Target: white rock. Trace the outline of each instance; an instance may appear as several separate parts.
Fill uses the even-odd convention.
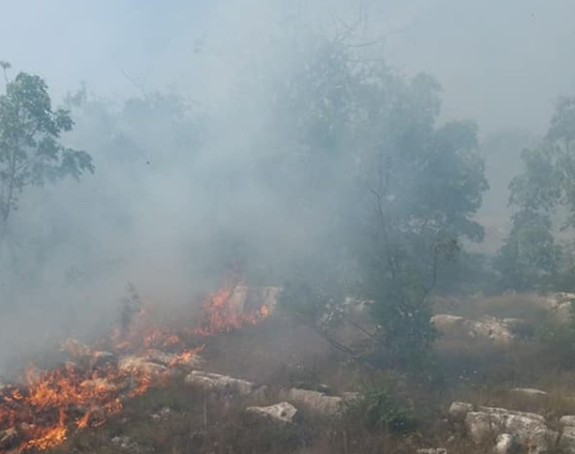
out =
[[[473,410],[473,405],[469,403],[461,402],[453,402],[449,409],[449,415],[457,420],[464,420],[467,414],[468,413]]]
[[[559,423],[563,426],[570,426],[575,427],[575,416],[573,415],[566,415],[562,417],[561,417],[559,421]]]
[[[480,411],[468,413],[465,422],[471,436],[476,443],[481,443],[485,442],[491,438],[505,433],[512,435],[517,442],[521,444],[530,446],[530,453],[535,454],[540,454],[548,451],[549,446],[554,446],[558,438],[558,433],[553,431],[548,428],[543,417],[533,413],[519,412],[493,407],[479,407]]]
[[[507,433],[498,435],[494,449],[494,454],[509,454],[514,452],[517,443],[512,435]]]
[[[246,412],[257,415],[269,420],[285,424],[291,424],[298,411],[294,406],[287,402],[282,402],[271,406],[263,407],[247,407]]]
[[[159,350],[151,349],[146,352],[144,358],[150,362],[160,364],[167,367],[177,366],[186,368],[190,371],[195,368],[199,368],[203,363],[203,359],[199,355],[195,354],[186,359],[182,359],[180,356],[173,354],[164,352]]]
[[[419,449],[415,452],[417,452],[417,454],[447,454],[447,450],[443,448],[422,448],[424,449]]]
[[[495,407],[479,406],[478,409],[480,411],[492,414],[509,415],[524,417],[528,419],[536,420],[542,423],[545,423],[545,418],[541,415],[536,413],[511,410],[499,407]]]
[[[505,345],[509,344],[514,338],[511,328],[518,322],[514,319],[497,319],[493,317],[485,317],[478,321],[466,319],[462,317],[449,314],[438,314],[431,318],[432,322],[439,331],[445,335],[451,337],[483,339],[488,340],[496,344]]]
[[[489,414],[485,412],[479,412],[471,411],[473,412],[468,412],[465,418],[465,424],[473,441],[478,444],[483,443],[492,436],[492,431],[491,418]]]
[[[563,428],[563,431],[559,443],[559,448],[566,454],[575,454],[575,427],[568,425]]]
[[[326,415],[336,415],[341,409],[343,400],[341,397],[333,396],[328,396],[321,392],[293,388],[291,389],[281,389],[279,395],[281,399],[298,404],[302,404],[319,413]]]
[[[521,394],[525,396],[537,398],[540,397],[546,397],[547,393],[544,391],[538,389],[530,388],[515,388],[511,391],[518,394]]]
[[[151,362],[145,357],[128,356],[120,359],[118,366],[121,371],[131,374],[143,374],[152,377],[156,377],[167,372],[168,369],[163,365]]]
[[[193,371],[186,377],[185,382],[189,384],[199,386],[205,389],[214,391],[225,392],[243,395],[249,395],[253,393],[255,389],[255,385],[251,382],[223,375],[201,371]]]

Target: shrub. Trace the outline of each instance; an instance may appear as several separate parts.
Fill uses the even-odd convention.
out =
[[[370,432],[383,432],[401,434],[414,430],[417,426],[412,404],[402,391],[402,381],[399,377],[389,374],[385,374],[373,382],[364,384],[357,398],[349,402],[346,413],[346,417],[353,421],[358,422]]]

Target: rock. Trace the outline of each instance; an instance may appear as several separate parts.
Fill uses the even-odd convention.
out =
[[[575,416],[571,415],[566,415],[562,417],[559,420],[560,425],[565,426],[570,426],[575,427]]]
[[[268,420],[285,424],[291,424],[298,411],[294,406],[287,402],[282,402],[271,406],[263,407],[247,407],[246,412],[263,417]]]
[[[193,371],[186,377],[185,382],[191,385],[195,385],[204,388],[204,389],[243,395],[251,395],[255,390],[255,384],[244,380],[238,379],[223,375],[201,371]]]
[[[447,450],[444,448],[426,448],[422,449],[418,449],[417,452],[416,450],[417,454],[447,454]]]
[[[513,393],[520,394],[527,397],[536,399],[539,398],[543,398],[547,396],[546,392],[538,389],[530,388],[515,388],[511,390]]]
[[[514,338],[512,331],[512,327],[519,321],[515,319],[497,319],[493,317],[485,317],[479,321],[465,319],[465,318],[448,314],[437,314],[430,319],[437,329],[446,336],[460,338],[471,338],[488,340],[496,344],[505,345],[509,344]]]
[[[568,425],[563,428],[563,431],[559,443],[559,449],[566,454],[575,454],[575,427]]]
[[[492,414],[506,415],[510,415],[524,417],[528,419],[536,420],[542,423],[545,423],[545,419],[542,415],[535,413],[512,410],[507,409],[499,407],[495,407],[479,406],[478,409],[480,411]]]
[[[111,442],[116,445],[123,449],[127,449],[132,448],[133,444],[130,438],[126,436],[116,436],[111,439]]]
[[[460,316],[456,316],[449,314],[439,314],[432,317],[431,321],[439,331],[447,335],[459,335],[457,334],[466,335],[464,326],[466,319]]]
[[[159,412],[151,415],[151,418],[157,421],[166,419],[171,415],[172,411],[169,407],[163,407]]]
[[[341,397],[333,396],[328,396],[320,392],[294,388],[290,389],[284,389],[280,390],[279,395],[281,399],[298,404],[302,404],[319,413],[327,416],[337,414],[341,409],[343,399]]]
[[[489,413],[472,411],[467,413],[465,420],[466,426],[473,441],[478,444],[484,443],[492,434],[491,419]]]
[[[545,297],[541,298],[536,301],[540,307],[549,311],[553,316],[554,314],[556,320],[560,322],[564,322],[571,319],[571,302],[575,300],[575,294],[571,293],[559,292],[557,293],[550,294]]]
[[[496,443],[494,449],[494,454],[510,454],[517,451],[517,442],[511,434],[504,433],[497,436]]]
[[[545,423],[545,419],[541,415],[530,413],[513,411],[501,408],[491,407],[479,407],[479,411],[469,412],[466,417],[465,422],[468,430],[473,440],[478,444],[488,441],[491,437],[503,434],[510,434],[519,443],[524,446],[530,446],[530,453],[535,454],[539,454],[548,451],[549,446],[554,446],[558,438],[558,433],[549,429]]]
[[[485,317],[479,321],[473,321],[469,320],[465,323],[470,329],[471,336],[487,339],[497,344],[506,345],[514,340],[514,336],[511,330],[511,326],[513,323],[509,321],[511,319],[505,319],[501,320],[493,317]]]
[[[177,366],[182,367],[190,371],[201,366],[203,363],[203,359],[199,355],[195,354],[186,357],[168,353],[158,350],[153,349],[146,352],[145,359],[150,362],[159,364],[168,367],[172,367]]]
[[[469,412],[473,410],[473,405],[469,403],[461,402],[453,402],[449,409],[449,414],[452,418],[456,420],[463,421]]]
[[[127,356],[121,359],[118,364],[119,370],[131,374],[145,375],[154,378],[166,373],[168,370],[166,366],[149,361],[146,357]]]

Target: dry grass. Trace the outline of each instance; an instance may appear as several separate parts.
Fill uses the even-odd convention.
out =
[[[541,304],[540,297],[533,294],[516,294],[514,295],[505,295],[483,298],[460,299],[452,298],[438,298],[434,306],[434,312],[437,314],[452,314],[475,320],[479,319],[487,315],[498,318],[513,318],[522,319],[528,322],[537,323],[547,316],[547,311]]]
[[[563,414],[575,414],[575,370],[563,364],[564,352],[555,354],[533,340],[526,340],[506,348],[480,341],[443,338],[436,343],[437,373],[443,381],[424,383],[407,383],[407,392],[413,404],[418,424],[416,430],[404,435],[369,431],[358,418],[347,415],[337,418],[320,418],[301,408],[301,419],[291,427],[279,427],[247,419],[244,412],[246,406],[278,403],[273,391],[282,386],[306,387],[312,389],[319,384],[328,384],[335,394],[356,389],[372,372],[349,366],[322,339],[306,328],[280,317],[270,319],[256,327],[210,338],[203,353],[210,370],[269,385],[272,392],[263,400],[210,396],[176,381],[164,389],[154,390],[128,403],[122,414],[111,419],[105,426],[80,432],[52,452],[58,453],[135,454],[139,453],[206,454],[347,454],[414,453],[418,448],[445,447],[450,454],[477,454],[490,451],[491,447],[473,445],[463,429],[447,419],[447,409],[454,400],[540,413],[547,416],[552,427]],[[535,297],[516,295],[467,302],[442,300],[437,307],[438,312],[459,314],[468,318],[478,318],[485,314],[501,317],[522,317],[534,324],[543,322]],[[533,399],[511,391],[515,387],[540,388],[548,393],[547,397]],[[124,448],[111,440],[117,437],[126,437],[136,443]],[[166,416],[153,419],[163,408],[171,409]]]

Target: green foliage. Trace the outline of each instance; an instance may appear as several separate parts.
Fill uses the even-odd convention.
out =
[[[525,209],[514,214],[511,232],[501,248],[495,261],[495,265],[499,272],[502,279],[502,286],[520,291],[527,291],[533,289],[543,290],[550,278],[558,272],[561,255],[561,250],[556,244],[551,230],[552,226],[548,216],[544,214]]]
[[[61,134],[72,130],[74,124],[67,110],[61,109],[53,110],[46,83],[40,77],[22,72],[12,81],[7,81],[5,93],[0,96],[0,240],[4,237],[11,211],[18,208],[19,197],[27,186],[40,186],[70,176],[77,180],[86,172],[92,173],[94,169],[90,155],[85,152],[66,147],[59,142]]]
[[[561,140],[568,142],[575,140],[575,96],[563,97],[559,99],[556,105],[555,113],[552,117],[550,127],[546,138],[552,141]]]
[[[574,101],[570,98],[564,98],[557,104],[546,139],[538,146],[531,150],[525,150],[521,156],[525,167],[523,173],[514,178],[510,185],[510,204],[515,210],[511,232],[499,252],[495,264],[500,274],[502,287],[520,290],[538,289],[543,290],[551,288],[565,290],[570,287],[569,278],[572,274],[573,262],[568,260],[570,254],[556,243],[555,236],[558,230],[574,229],[575,223],[575,143]],[[561,215],[566,219],[562,224],[557,225]]]
[[[548,315],[536,326],[535,333],[535,339],[547,348],[546,356],[554,359],[556,364],[561,364],[562,367],[571,368],[575,366],[575,300],[570,300],[570,312],[568,320],[559,320],[555,317]]]
[[[388,374],[384,374],[374,381],[363,385],[358,397],[349,403],[347,409],[345,417],[353,420],[356,425],[359,421],[369,432],[378,433],[382,432],[403,434],[414,430],[417,426],[412,402],[407,398],[401,384],[401,378]]]
[[[483,163],[477,152],[477,126],[471,122],[452,122],[436,127],[440,106],[440,86],[432,77],[422,74],[409,79],[395,73],[384,64],[360,59],[342,42],[319,41],[316,49],[304,55],[304,62],[284,84],[290,89],[280,90],[274,108],[274,130],[279,130],[277,147],[286,151],[278,157],[276,171],[272,170],[274,184],[283,184],[290,198],[301,195],[303,216],[313,216],[315,212],[330,213],[329,228],[324,234],[344,259],[319,262],[311,273],[301,273],[285,285],[281,301],[302,319],[313,320],[312,325],[324,328],[326,321],[341,321],[345,316],[342,306],[347,295],[371,302],[371,319],[374,329],[368,330],[361,354],[379,363],[385,357],[398,365],[417,364],[426,354],[436,335],[430,320],[431,311],[430,292],[436,287],[442,267],[459,252],[459,240],[465,238],[479,242],[483,237],[483,229],[472,217],[481,205],[481,193],[487,189]],[[350,264],[351,274],[334,268],[344,261]],[[318,282],[318,268],[332,277]]]

